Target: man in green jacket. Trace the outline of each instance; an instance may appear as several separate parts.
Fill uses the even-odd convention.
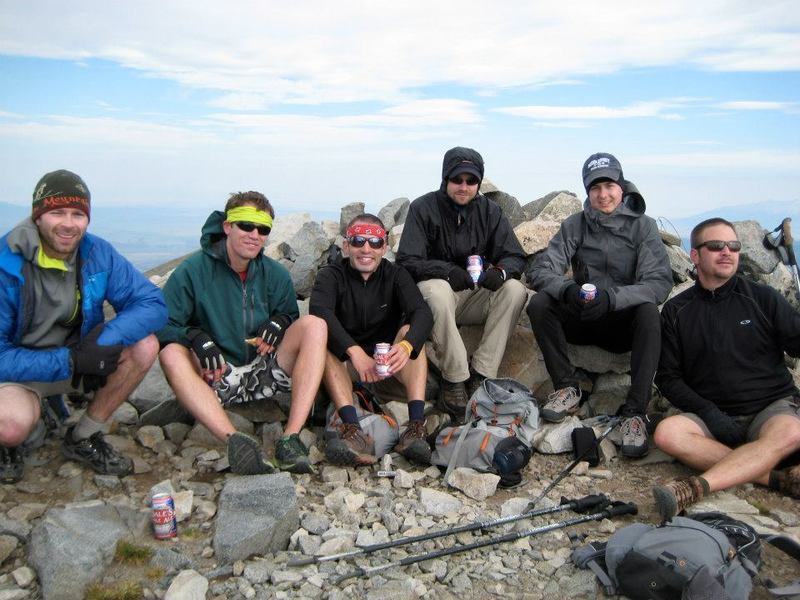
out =
[[[324,320],[311,316],[300,318],[295,293],[288,271],[278,263],[262,254],[275,212],[266,197],[256,191],[232,194],[223,212],[215,211],[209,216],[202,230],[201,249],[179,265],[163,289],[169,312],[169,323],[157,334],[161,344],[160,363],[179,403],[216,436],[227,441],[229,462],[233,472],[244,475],[274,472],[274,467],[266,458],[257,439],[235,430],[222,405],[271,396],[277,391],[291,391],[291,407],[283,437],[276,443],[275,457],[278,468],[294,472],[311,472],[308,451],[298,436],[310,412],[323,374],[327,328]],[[289,378],[294,372],[303,374],[293,381]],[[237,369],[251,363],[251,369]]]

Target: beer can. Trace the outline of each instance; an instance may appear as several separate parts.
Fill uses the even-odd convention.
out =
[[[471,277],[474,283],[477,283],[483,270],[483,261],[481,255],[471,255],[467,257],[467,270]]]
[[[375,346],[374,357],[376,374],[381,377],[385,377],[390,376],[388,362],[388,354],[391,347],[390,343],[377,343]]]
[[[580,291],[580,297],[584,302],[588,302],[596,298],[597,293],[597,289],[595,285],[588,283],[582,285]]]
[[[174,501],[171,495],[167,493],[159,493],[152,496],[152,522],[156,539],[168,539],[177,537],[177,522]]]

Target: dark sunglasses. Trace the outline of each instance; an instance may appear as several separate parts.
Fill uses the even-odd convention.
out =
[[[250,222],[238,222],[233,223],[240,229],[245,232],[251,232],[256,228],[260,236],[266,236],[270,233],[271,229],[269,226],[263,225],[258,225],[254,223]]]
[[[367,243],[369,243],[369,246],[374,249],[378,249],[382,248],[385,242],[384,238],[376,237],[352,236],[347,240],[350,245],[356,248],[361,248]]]
[[[718,240],[708,240],[695,247],[697,249],[704,247],[713,252],[721,252],[726,245],[731,252],[739,252],[742,246],[741,242],[737,240],[728,241]]]
[[[454,177],[449,179],[449,182],[457,185],[461,185],[465,183],[470,186],[478,185],[479,181],[477,177],[472,176],[467,177]]]

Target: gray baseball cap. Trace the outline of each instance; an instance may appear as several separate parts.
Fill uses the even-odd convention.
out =
[[[583,165],[582,176],[585,189],[587,193],[592,186],[597,180],[604,179],[613,181],[621,185],[624,180],[621,166],[618,160],[611,153],[595,153],[588,158]]]

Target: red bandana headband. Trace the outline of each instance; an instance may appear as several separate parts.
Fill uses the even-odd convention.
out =
[[[386,232],[381,226],[374,224],[358,223],[347,228],[346,233],[346,237],[349,238],[356,236],[369,237],[378,237],[382,239],[386,239]]]

